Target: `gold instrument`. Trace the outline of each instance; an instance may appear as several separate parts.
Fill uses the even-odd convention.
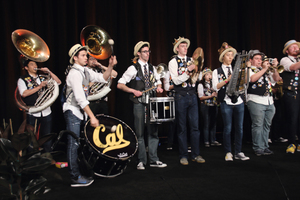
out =
[[[91,25],[84,27],[81,32],[80,41],[81,39],[81,44],[88,47],[89,54],[99,60],[104,60],[110,57],[110,56],[113,52],[113,47],[112,49],[113,41],[105,30],[97,26]]]
[[[279,65],[277,66],[270,66],[267,71],[267,73],[270,72],[274,72],[274,69],[277,69],[277,72],[280,73],[284,72],[284,66],[283,65]]]
[[[88,53],[92,56],[98,60],[104,60],[110,57],[113,53],[113,46],[114,42],[110,37],[106,31],[101,28],[97,26],[91,25],[84,27],[81,32],[80,39],[83,46],[87,46],[88,48]],[[91,101],[97,100],[105,96],[112,90],[110,88],[112,81],[109,77],[108,82],[109,83],[100,83],[96,82],[91,85],[90,88],[90,92],[87,98],[90,102]]]
[[[17,50],[22,54],[20,57],[22,59],[28,59],[37,62],[44,62],[48,60],[50,56],[50,52],[48,47],[44,40],[34,33],[30,31],[23,29],[19,29],[12,32],[11,38],[12,36],[12,41]],[[20,109],[28,112],[33,113],[39,112],[52,105],[58,96],[59,94],[59,90],[57,82],[51,78],[49,74],[45,77],[47,84],[40,93],[38,98],[36,101],[34,106],[28,106],[23,102],[21,97],[18,91],[18,87],[16,88],[15,93],[15,100],[17,105]],[[44,74],[39,77],[45,76]]]
[[[160,78],[164,78],[168,70],[168,68],[166,64],[162,63],[161,63],[157,65],[156,68],[157,72],[160,76]]]
[[[199,75],[202,70],[204,63],[204,53],[202,48],[200,47],[198,47],[194,52],[192,58],[194,59],[186,64],[189,65],[195,64],[195,68],[190,76],[190,81],[193,85],[198,79]]]

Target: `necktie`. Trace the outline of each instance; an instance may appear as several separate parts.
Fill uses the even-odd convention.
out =
[[[226,67],[228,71],[227,77],[229,77],[231,74],[230,67],[228,66]]]
[[[186,63],[184,58],[182,58],[182,62],[185,67],[186,65]]]
[[[147,66],[145,63],[144,67],[144,71],[145,85],[146,89],[150,88],[150,85],[149,76],[146,66]]]

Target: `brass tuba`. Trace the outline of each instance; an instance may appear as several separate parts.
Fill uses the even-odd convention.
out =
[[[44,62],[48,60],[50,56],[50,52],[48,47],[44,40],[34,33],[30,31],[23,29],[19,29],[12,32],[11,38],[13,43],[16,48],[22,55],[20,56],[21,60],[28,59],[37,62]],[[44,87],[34,105],[35,106],[28,106],[23,102],[21,97],[18,91],[18,87],[16,88],[14,96],[17,105],[20,109],[28,112],[33,113],[39,112],[52,105],[58,96],[59,94],[59,88],[57,82],[51,78],[49,74],[46,76],[41,74],[48,82],[46,87]]]
[[[98,60],[104,60],[110,57],[110,56],[113,52],[112,45],[113,45],[113,41],[105,30],[97,26],[91,25],[84,27],[81,32],[80,38],[82,46],[87,46],[88,48],[89,54],[94,57]]]
[[[94,25],[91,25],[84,27],[81,32],[80,39],[83,46],[87,46],[88,48],[88,53],[92,56],[96,58],[98,60],[104,60],[110,57],[113,53],[113,46],[114,42],[110,37],[106,31],[99,27]],[[90,102],[91,101],[97,100],[107,95],[111,90],[110,88],[112,81],[110,78],[107,83],[93,83],[90,87],[90,92],[87,98]]]

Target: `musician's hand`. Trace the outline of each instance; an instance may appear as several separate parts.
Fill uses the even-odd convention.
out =
[[[46,67],[41,68],[39,69],[45,73],[50,73],[50,70]]]
[[[193,71],[195,69],[195,65],[193,64],[187,67],[188,69],[188,71]]]
[[[42,84],[38,85],[42,88],[46,86],[48,82],[46,81],[44,81],[40,83]]]
[[[117,63],[117,61],[116,56],[111,56],[109,60],[109,68],[111,66],[112,67],[116,65]]]
[[[274,58],[272,64],[272,66],[278,66],[279,62],[278,62],[277,58]]]
[[[157,87],[156,91],[158,92],[156,93],[162,93],[163,91],[164,90],[160,87]]]
[[[269,61],[266,61],[262,63],[262,67],[263,69],[267,69],[271,66],[270,65]]]
[[[251,67],[251,63],[252,62],[248,61],[247,60],[246,65],[249,69]]]
[[[217,97],[217,93],[215,92],[213,92],[211,96],[216,97]]]
[[[142,92],[137,90],[133,90],[133,93],[135,97],[139,97],[142,96],[143,93]]]
[[[90,117],[90,125],[95,128],[99,126],[99,121],[96,117],[92,117],[91,119]]]

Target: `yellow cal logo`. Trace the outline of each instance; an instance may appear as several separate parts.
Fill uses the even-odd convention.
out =
[[[105,137],[106,143],[107,144],[103,144],[100,140],[100,136],[99,138],[100,131],[103,132],[106,130],[105,125],[101,124],[101,125],[95,128],[93,134],[93,140],[96,146],[100,147],[98,148],[104,148],[103,153],[105,153],[109,151],[122,148],[127,146],[131,143],[123,138],[123,129],[121,124],[118,124],[117,128],[115,133],[111,133],[107,134],[106,139]],[[117,140],[118,138],[118,142]]]

